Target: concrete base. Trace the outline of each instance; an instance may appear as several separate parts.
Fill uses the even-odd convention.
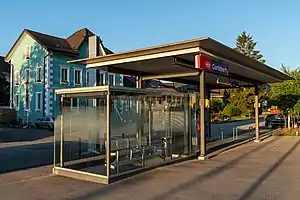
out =
[[[198,156],[198,158],[197,159],[201,161],[207,160],[209,158],[205,156]]]
[[[259,140],[254,140],[255,143],[257,143],[261,142],[260,138]]]

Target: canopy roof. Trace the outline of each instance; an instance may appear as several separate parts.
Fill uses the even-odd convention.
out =
[[[196,54],[203,54],[213,59],[221,60],[227,64],[229,73],[228,76],[222,76],[211,73],[206,73],[206,82],[216,88],[222,88],[219,82],[230,82],[234,81],[238,82],[242,85],[248,84],[248,85],[280,82],[292,79],[291,77],[260,62],[246,56],[229,47],[222,44],[208,37],[191,40],[152,47],[129,51],[91,58],[69,61],[69,63],[81,63],[86,64],[88,68],[103,67],[107,67],[107,70],[113,72],[145,77],[158,78],[166,80],[170,79],[177,82],[183,82],[189,84],[199,84],[199,77],[197,76],[200,70],[195,68],[194,60]],[[190,64],[178,64],[174,63],[174,58],[182,59],[188,62]]]

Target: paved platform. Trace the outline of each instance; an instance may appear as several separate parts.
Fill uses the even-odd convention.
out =
[[[300,200],[300,161],[299,157],[300,153],[300,137],[271,137],[259,143],[251,143],[235,148],[209,160],[205,161],[198,161],[194,160],[156,169],[107,186],[55,176],[49,173],[51,166],[32,169],[24,171],[13,172],[0,175],[0,189],[1,199],[10,200],[30,200],[44,199],[51,200],[65,199],[76,200],[104,199],[115,200],[121,200],[130,199],[139,200],[143,199],[156,200],[172,199],[183,200],[199,199],[210,200],[229,200],[238,199],[242,200],[249,199],[257,200],[261,199],[296,200]]]

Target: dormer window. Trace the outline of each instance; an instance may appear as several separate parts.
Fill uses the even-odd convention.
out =
[[[30,59],[31,50],[31,46],[27,45],[25,49],[25,59],[28,60]]]

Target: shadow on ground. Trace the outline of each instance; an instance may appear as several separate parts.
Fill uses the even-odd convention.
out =
[[[294,145],[282,156],[264,173],[247,189],[242,195],[239,199],[241,200],[245,200],[249,198],[254,192],[263,182],[265,180],[276,170],[289,155],[300,145],[300,140]]]
[[[248,150],[247,152],[236,158],[227,162],[223,165],[219,167],[213,169],[207,173],[194,178],[189,181],[179,185],[160,195],[153,198],[153,200],[156,200],[167,199],[170,195],[175,193],[180,190],[184,190],[192,186],[196,183],[202,182],[219,174],[235,165],[240,161],[247,158],[248,157],[255,152],[263,148],[268,145],[270,145],[280,138],[275,138],[275,139],[267,141],[263,143],[254,150],[252,149]],[[124,186],[124,184],[128,185],[129,184],[136,184],[138,183],[142,180],[140,179],[144,180],[144,175],[141,175],[141,177],[136,177],[123,181],[118,182],[114,184],[106,186],[100,189],[83,195],[72,199],[73,200],[89,199],[104,195],[107,195]],[[152,175],[148,175],[146,179],[150,179]],[[247,197],[247,193],[243,196]]]
[[[24,129],[22,128],[18,129],[6,128],[0,128],[0,143],[18,142],[31,141],[39,140],[45,138],[53,136],[53,131],[51,131],[46,129],[42,129],[36,130],[38,129],[28,128]]]
[[[1,160],[0,171],[0,175],[16,171],[48,165],[53,163],[53,142],[49,143],[43,143],[23,145],[13,146],[4,147],[0,148],[0,156]]]

